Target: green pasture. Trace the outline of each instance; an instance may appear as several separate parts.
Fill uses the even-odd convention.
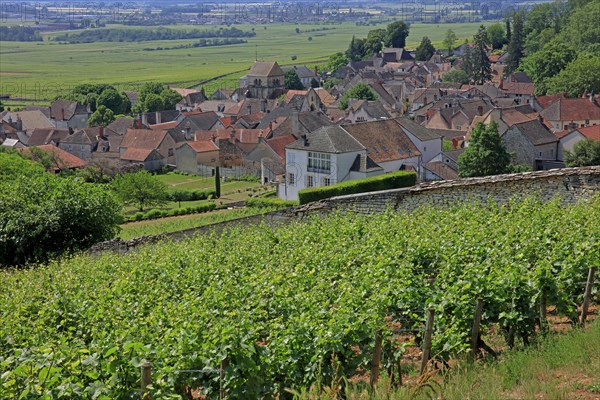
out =
[[[216,76],[234,72],[230,77],[204,85],[209,93],[222,86],[235,87],[239,76],[243,75],[255,60],[275,60],[282,64],[308,64],[325,59],[332,53],[345,50],[352,36],[365,37],[369,30],[384,26],[357,26],[353,23],[331,24],[236,25],[239,29],[246,30],[255,29],[256,37],[246,39],[249,43],[215,47],[151,51],[144,51],[143,48],[169,47],[191,43],[196,40],[151,41],[135,43],[127,42],[104,42],[85,44],[61,44],[48,40],[62,31],[45,36],[45,42],[0,42],[0,93],[40,100],[51,99],[64,93],[77,84],[86,83],[111,83],[122,89],[135,89],[145,82],[158,81],[177,87],[187,87]],[[440,44],[447,29],[452,28],[461,41],[475,33],[480,23],[458,24],[413,24],[407,42],[408,47],[415,47],[424,35],[430,37],[436,46]],[[306,30],[324,28],[336,29],[296,34],[295,29]],[[180,25],[172,29],[190,29],[203,27]],[[293,62],[291,56],[297,56]]]

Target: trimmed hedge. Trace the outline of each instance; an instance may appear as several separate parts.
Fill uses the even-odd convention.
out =
[[[342,182],[335,185],[305,189],[298,192],[299,200],[300,204],[304,204],[332,197],[358,193],[385,190],[412,186],[416,184],[416,173],[407,171],[399,171],[369,178],[359,179]]]
[[[259,208],[271,208],[275,207],[283,209],[284,208],[294,207],[299,203],[295,201],[288,201],[276,198],[263,198],[257,197],[249,199],[245,202],[246,207]]]
[[[165,210],[153,209],[147,212],[148,213],[138,212],[132,216],[125,217],[125,222],[139,221],[155,219],[159,218],[183,215],[191,214],[196,213],[202,213],[215,210],[217,207],[215,203],[209,203],[207,204],[201,205],[194,207],[179,208],[170,210]]]
[[[171,201],[191,201],[204,200],[209,199],[210,196],[214,197],[215,192],[216,191],[212,189],[208,190],[194,190],[176,189],[169,192],[169,197]]]

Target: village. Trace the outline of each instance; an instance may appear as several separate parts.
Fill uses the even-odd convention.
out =
[[[54,152],[62,162],[60,168],[80,168],[91,163],[110,163],[120,167],[135,165],[150,171],[176,170],[206,177],[214,176],[217,165],[224,180],[249,175],[258,176],[262,185],[275,185],[278,198],[297,201],[299,190],[402,170],[415,170],[419,181],[451,180],[459,177],[458,158],[469,144],[471,132],[477,124],[495,122],[512,164],[524,170],[544,170],[564,167],[564,157],[581,139],[600,141],[600,111],[598,94],[586,93],[581,98],[568,98],[563,94],[535,97],[533,80],[524,72],[503,73],[507,54],[489,54],[492,80],[479,85],[443,82],[444,75],[460,68],[469,43],[453,49],[452,61],[447,59],[447,52],[437,50],[428,61],[416,61],[414,52],[401,48],[384,48],[369,59],[349,62],[336,70],[323,73],[305,66],[280,67],[277,62],[255,61],[236,89],[222,88],[207,94],[203,89],[174,89],[181,97],[174,110],[139,113],[133,117],[122,116],[105,126],[87,127],[92,110],[80,102],[61,99],[54,101],[49,107],[28,106],[22,111],[5,110],[1,113],[0,142],[2,146],[17,149],[36,147]],[[367,87],[375,96],[372,100],[350,98],[345,94],[358,85]],[[295,72],[304,90],[289,90],[285,88],[286,70]],[[135,105],[137,93],[128,92],[131,103]]]

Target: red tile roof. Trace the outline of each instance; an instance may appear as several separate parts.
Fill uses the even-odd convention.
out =
[[[282,158],[285,158],[285,147],[289,144],[297,140],[295,136],[291,134],[285,135],[272,138],[266,141],[267,145],[272,148],[274,152]]]
[[[134,161],[138,161],[142,162],[148,159],[148,158],[152,153],[155,150],[151,148],[128,148],[121,156],[121,160]]]
[[[52,153],[55,157],[57,161],[57,169],[72,169],[85,167],[87,163],[83,160],[55,146],[48,144],[49,145],[33,146],[41,150]],[[30,148],[25,148],[20,151],[26,152],[30,152]]]
[[[600,125],[593,125],[595,126],[590,126],[582,128],[577,128],[578,133],[579,132],[588,139],[600,142]]]
[[[588,99],[578,98],[559,98],[558,100],[552,103],[539,113],[545,118],[550,121],[570,121],[593,120],[600,120],[600,108]]]
[[[185,144],[189,145],[192,149],[198,153],[214,151],[218,151],[219,147],[211,140],[206,140],[208,141],[194,141],[182,143],[182,145],[186,145]]]

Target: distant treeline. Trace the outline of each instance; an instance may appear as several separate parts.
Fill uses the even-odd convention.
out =
[[[195,39],[204,38],[226,38],[249,37],[256,36],[255,32],[249,31],[244,31],[233,27],[228,29],[224,28],[220,28],[217,30],[176,30],[167,28],[147,29],[94,29],[72,34],[67,33],[54,38],[55,41],[74,43],[115,42],[133,42],[163,40]]]
[[[247,41],[243,39],[232,38],[220,39],[202,39],[198,42],[170,47],[142,48],[144,51],[167,50],[184,49],[204,47],[219,46],[237,44],[247,43]]]
[[[13,26],[13,27],[0,26],[0,41],[22,41],[24,42],[41,41],[43,40],[40,34],[34,29],[30,27]]]

